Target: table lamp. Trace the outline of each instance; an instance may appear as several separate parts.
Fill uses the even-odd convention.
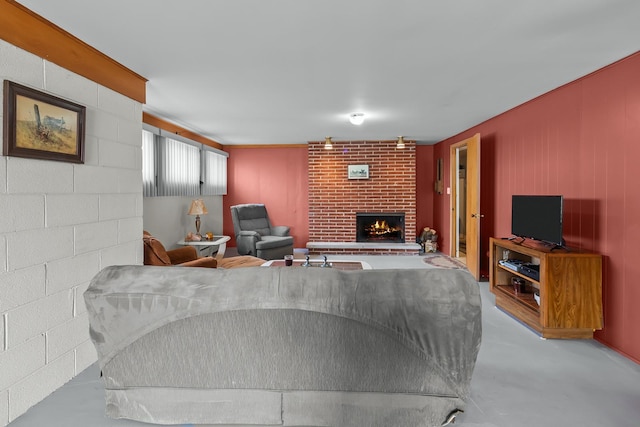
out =
[[[190,207],[188,211],[188,215],[196,215],[195,223],[196,229],[196,234],[200,237],[200,216],[208,213],[207,209],[202,199],[194,199],[191,203]]]

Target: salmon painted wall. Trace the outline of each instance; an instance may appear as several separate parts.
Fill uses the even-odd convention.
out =
[[[416,216],[417,236],[419,237],[424,227],[434,228],[434,186],[436,178],[434,170],[434,145],[416,145]],[[442,234],[441,230],[436,229],[441,236]]]
[[[225,235],[231,236],[230,247],[236,247],[230,207],[237,204],[252,203],[265,203],[272,225],[287,225],[291,227],[291,234],[294,238],[294,247],[305,247],[308,240],[308,208],[307,145],[290,147],[240,148],[224,147],[229,154],[228,165],[228,193],[223,199],[223,230]]]
[[[223,199],[223,233],[232,237],[228,245],[232,248],[236,246],[230,211],[230,206],[243,203],[265,203],[272,221],[276,225],[291,225],[295,248],[305,248],[309,237],[308,210],[308,150],[306,146],[284,147],[236,147],[228,146],[224,149],[229,153],[228,166],[228,193]],[[433,227],[433,200],[435,176],[433,170],[433,160],[434,146],[417,145],[416,150],[416,220],[418,235],[425,226]],[[283,187],[282,183],[288,183],[285,192],[281,191]]]
[[[636,308],[640,300],[640,244],[640,192],[636,184],[640,181],[640,95],[640,53],[631,56],[533,100],[436,145],[434,158],[443,157],[448,166],[450,145],[479,132],[481,137],[481,211],[485,216],[481,227],[482,255],[485,266],[489,236],[510,236],[511,198],[512,194],[560,194],[564,196],[563,236],[569,245],[604,255],[603,281],[604,329],[596,333],[595,339],[640,363],[640,312]],[[435,195],[434,219],[437,227],[449,230],[449,196]],[[451,186],[447,175],[445,186]],[[449,241],[442,250],[448,251]]]

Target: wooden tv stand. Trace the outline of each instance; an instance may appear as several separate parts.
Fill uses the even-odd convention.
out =
[[[592,338],[594,330],[603,328],[602,293],[602,256],[597,254],[582,252],[576,249],[552,249],[534,241],[526,240],[520,243],[504,239],[490,238],[490,291],[495,295],[496,305],[540,334],[543,338]],[[539,279],[533,278],[506,266],[499,264],[507,250],[509,259],[515,259],[528,263],[539,264]],[[512,277],[524,279],[524,293],[512,285]],[[534,300],[534,292],[538,292],[540,297],[540,305]]]

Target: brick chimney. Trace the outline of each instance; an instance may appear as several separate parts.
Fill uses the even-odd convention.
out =
[[[356,212],[405,212],[405,242],[415,242],[416,234],[416,158],[414,141],[405,141],[405,148],[401,149],[396,148],[397,140],[389,141],[333,141],[333,150],[324,150],[324,141],[308,142],[309,196],[309,242],[356,242]],[[365,179],[349,179],[347,172],[349,165],[368,165],[369,177]]]

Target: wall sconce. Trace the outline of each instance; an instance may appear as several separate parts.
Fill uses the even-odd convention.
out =
[[[397,140],[397,144],[396,148],[399,149],[404,149],[405,147],[405,145],[404,141],[403,136],[399,136]]]
[[[325,137],[325,143],[324,148],[325,150],[329,150],[333,149],[332,140],[331,142],[331,137]]]
[[[350,114],[349,119],[350,123],[354,125],[361,125],[364,121],[365,117],[363,113],[354,113]]]

